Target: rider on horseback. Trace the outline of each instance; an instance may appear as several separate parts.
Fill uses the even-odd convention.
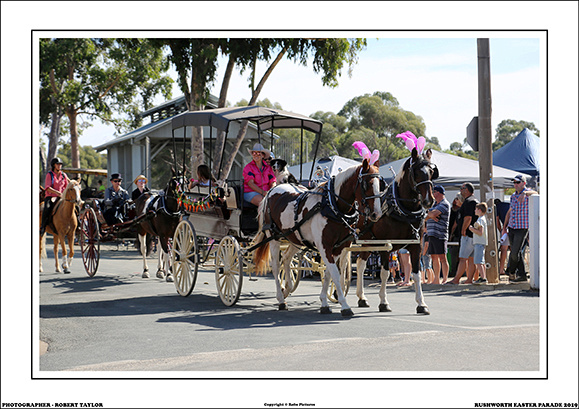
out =
[[[68,184],[69,180],[66,174],[61,170],[63,163],[60,158],[56,157],[51,160],[51,171],[48,172],[45,179],[45,192],[44,209],[42,215],[42,221],[40,229],[40,236],[44,234],[46,228],[51,222],[52,211],[56,203],[61,197],[63,192]]]

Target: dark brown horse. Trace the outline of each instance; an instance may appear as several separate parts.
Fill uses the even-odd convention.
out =
[[[147,234],[158,237],[161,248],[159,254],[158,269],[156,275],[159,278],[166,278],[167,281],[172,282],[173,280],[169,267],[169,239],[172,238],[180,221],[181,213],[179,208],[178,199],[183,182],[181,177],[174,176],[170,180],[166,188],[159,193],[147,192],[138,197],[135,203],[137,217],[141,217],[144,219],[138,224],[137,231],[141,248],[141,253],[143,257],[143,271],[142,278],[150,278],[146,257],[146,240]]]
[[[279,278],[280,250],[280,240],[286,238],[291,244],[283,257],[285,271],[290,271],[289,264],[293,256],[304,246],[317,249],[325,263],[329,274],[325,274],[323,286],[320,296],[322,313],[331,313],[327,298],[330,276],[334,282],[344,317],[354,315],[347,303],[340,284],[340,273],[336,261],[344,248],[351,245],[351,239],[347,240],[356,224],[359,217],[358,207],[361,206],[366,218],[376,221],[381,217],[379,172],[377,166],[370,166],[366,159],[362,165],[353,166],[340,173],[326,183],[310,191],[305,191],[292,184],[281,184],[270,190],[260,205],[258,212],[259,230],[253,245],[259,245],[255,251],[254,260],[258,274],[267,271],[270,259],[275,280],[280,311],[287,308]],[[286,274],[285,288],[291,288],[290,274]]]
[[[432,152],[429,148],[424,155],[419,155],[414,148],[411,157],[406,161],[401,172],[387,189],[382,201],[383,216],[376,222],[365,223],[361,218],[358,227],[362,232],[358,239],[397,240],[420,240],[420,231],[425,218],[426,210],[432,206],[434,200],[432,191],[433,185],[432,181],[438,177],[438,168],[431,162]],[[417,314],[429,314],[428,308],[424,301],[421,285],[419,266],[420,254],[420,244],[398,244],[393,246],[393,250],[405,248],[410,252],[413,278],[417,304]],[[358,307],[369,307],[364,293],[363,288],[364,273],[370,252],[362,252],[357,259],[357,285]],[[389,275],[387,251],[380,253],[382,264],[379,312],[391,312],[386,296],[386,285]]]

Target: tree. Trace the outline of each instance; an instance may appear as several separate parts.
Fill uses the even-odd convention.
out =
[[[347,102],[338,114],[345,117],[349,122],[348,133],[364,130],[372,132],[376,139],[372,145],[366,144],[372,150],[376,148],[380,149],[382,161],[387,162],[406,156],[407,152],[403,141],[395,136],[400,133],[410,131],[417,136],[424,136],[426,127],[422,118],[409,111],[403,110],[395,97],[391,93],[378,91],[371,95],[365,94],[354,98]],[[344,144],[339,154],[348,157],[356,157],[351,145]],[[353,138],[345,137],[348,141]]]
[[[521,121],[517,121],[512,119],[507,119],[500,122],[496,128],[495,141],[492,145],[493,152],[497,150],[511,141],[522,131],[526,128],[533,132],[539,137],[539,131],[532,122]]]
[[[78,117],[84,115],[114,124],[119,132],[140,125],[139,108],[150,106],[155,95],[162,93],[165,97],[170,98],[172,80],[167,76],[162,75],[169,67],[160,49],[144,39],[118,39],[55,38],[40,40],[41,121],[45,121],[52,114],[55,128],[58,115],[64,113],[68,120],[70,128],[71,163],[73,167],[80,167],[80,157],[78,125]]]

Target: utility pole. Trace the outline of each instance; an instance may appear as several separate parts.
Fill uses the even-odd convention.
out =
[[[492,112],[490,78],[490,54],[489,39],[479,38],[477,42],[478,64],[478,138],[480,189],[480,196],[481,202],[486,202],[488,206],[487,218],[488,236],[488,244],[485,251],[485,255],[486,271],[488,283],[495,284],[499,282],[497,247],[496,220],[495,215],[493,177],[492,150],[491,113]]]

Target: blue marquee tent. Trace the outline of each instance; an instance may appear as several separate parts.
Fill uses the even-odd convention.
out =
[[[520,172],[525,173],[534,177],[538,177],[540,172],[540,139],[525,127],[512,141],[493,153],[493,165]]]

